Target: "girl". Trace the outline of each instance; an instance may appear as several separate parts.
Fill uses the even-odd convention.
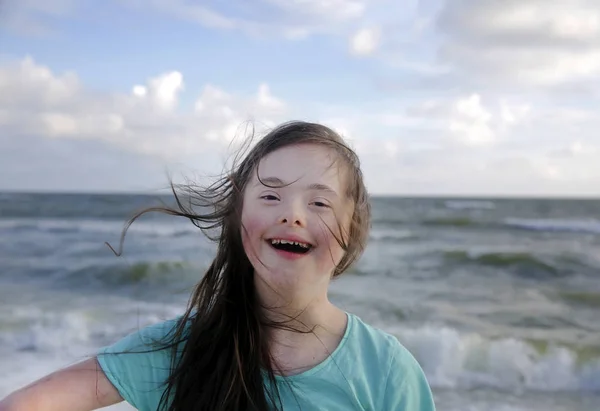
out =
[[[125,400],[142,411],[237,410],[329,410],[434,411],[434,402],[424,374],[413,356],[392,336],[368,325],[359,318],[336,307],[327,299],[330,280],[346,271],[364,250],[370,224],[370,207],[357,156],[334,131],[320,124],[293,122],[277,127],[255,145],[245,158],[223,179],[203,190],[189,188],[190,206],[185,206],[173,188],[178,208],[149,208],[188,218],[206,233],[218,228],[218,252],[192,296],[182,317],[144,328],[99,351],[96,357],[54,373],[12,394],[0,404],[0,411],[82,411],[100,408]],[[130,219],[130,224],[143,212]]]

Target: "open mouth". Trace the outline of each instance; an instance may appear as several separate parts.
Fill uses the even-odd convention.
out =
[[[311,244],[307,243],[292,241],[280,239],[271,239],[267,240],[272,247],[278,250],[283,251],[299,254],[305,254],[311,250],[312,246]]]

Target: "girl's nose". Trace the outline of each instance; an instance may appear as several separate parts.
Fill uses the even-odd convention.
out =
[[[282,214],[279,219],[279,223],[291,225],[296,226],[304,227],[306,223],[304,214],[301,209],[299,205],[292,205],[286,208]]]

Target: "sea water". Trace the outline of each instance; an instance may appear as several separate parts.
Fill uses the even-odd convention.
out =
[[[331,299],[344,309],[361,316],[364,320],[393,334],[413,353],[427,374],[440,411],[600,410],[600,200],[392,198],[373,198],[373,225],[367,250],[359,263],[331,285]],[[140,327],[180,315],[192,289],[209,263],[216,247],[188,220],[160,215],[146,216],[135,222],[126,236],[123,256],[118,257],[103,243],[107,241],[117,249],[125,219],[141,207],[157,204],[157,196],[133,195],[0,193],[0,397],[54,370],[92,356],[98,347],[109,344]],[[127,404],[120,404],[110,409],[132,409]]]

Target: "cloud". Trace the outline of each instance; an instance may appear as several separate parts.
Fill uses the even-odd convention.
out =
[[[52,22],[54,18],[67,16],[73,13],[81,3],[81,1],[71,0],[5,0],[0,3],[0,29],[7,29],[8,31],[27,36],[47,36],[55,33]]]
[[[200,2],[185,0],[106,0],[126,10],[135,10],[152,11],[211,29],[229,31],[238,31],[251,36],[264,37],[281,36],[293,40],[302,39],[317,34],[344,34],[354,29],[353,24],[366,14],[368,1],[362,0],[257,0],[250,5],[247,0],[233,0],[225,2]],[[7,0],[0,10],[1,26],[17,34],[43,36],[54,34],[55,19],[61,17],[72,17],[77,11],[92,4],[85,0]]]
[[[189,4],[180,0],[151,0],[147,2],[124,2],[136,7],[150,7],[167,14],[180,19],[197,23],[208,28],[227,30],[239,28],[250,28],[252,24],[242,19],[230,17],[207,6],[200,4]]]
[[[517,0],[498,1],[494,0],[462,0],[458,1],[447,1],[436,21],[437,27],[447,40],[442,43],[440,54],[442,61],[452,64],[456,71],[472,77],[481,83],[488,82],[511,86],[542,88],[562,87],[600,79],[600,3],[592,0],[532,0],[525,2]]]
[[[179,95],[184,89],[183,75],[176,71],[170,72],[148,79],[145,85],[135,85],[130,94],[108,93],[93,93],[86,89],[74,73],[55,74],[48,68],[38,64],[32,58],[28,57],[0,68],[0,126],[3,132],[16,139],[28,135],[54,139],[94,140],[107,142],[126,150],[159,157],[169,160],[185,157],[189,158],[214,149],[222,149],[230,142],[239,126],[246,120],[255,119],[264,124],[280,118],[286,109],[286,103],[271,94],[268,84],[259,84],[255,95],[251,96],[230,94],[213,85],[206,85],[194,105],[194,111],[178,110]]]
[[[0,175],[2,176],[0,190],[19,191],[55,191],[64,192],[91,191],[114,192],[151,192],[164,189],[167,185],[167,175],[159,160],[155,157],[124,150],[108,142],[99,140],[79,140],[53,139],[41,136],[20,134],[18,138],[1,132],[0,137]]]
[[[174,109],[178,101],[178,94],[182,91],[184,87],[182,74],[177,71],[173,71],[149,80],[148,86],[140,85],[133,86],[132,92],[135,96],[141,99],[148,99],[160,109],[165,110],[170,110]]]
[[[363,28],[358,31],[351,37],[350,42],[350,54],[357,56],[366,56],[370,55],[378,48],[381,34],[379,28]]]
[[[376,192],[423,194],[468,195],[600,195],[600,165],[596,160],[600,150],[600,136],[595,132],[600,126],[600,114],[590,108],[573,108],[567,105],[536,105],[524,99],[471,93],[457,96],[418,100],[406,105],[393,100],[374,106],[339,107],[328,113],[327,121],[352,131],[356,147],[360,154],[369,184]]]
[[[250,8],[246,0],[232,0],[220,5],[216,4],[212,5],[193,3],[182,0],[151,0],[142,3],[129,0],[120,0],[123,4],[134,7],[150,7],[156,11],[209,28],[224,30],[238,30],[248,35],[261,36],[283,35],[289,39],[300,39],[316,34],[333,33],[345,27],[348,22],[354,21],[364,14],[367,2],[359,0],[257,0]]]
[[[386,92],[425,91],[431,93],[486,93],[523,94],[534,93],[540,96],[560,96],[564,98],[600,98],[600,2],[593,0],[422,0],[396,4],[379,2],[370,4],[365,14],[369,24],[381,30],[377,49],[357,56],[369,56],[383,65],[374,81]]]
[[[528,105],[512,103],[505,101],[497,102],[494,108],[488,106],[484,103],[481,95],[475,93],[459,97],[455,99],[437,100],[427,100],[419,104],[407,108],[408,115],[437,125],[439,136],[445,136],[446,140],[466,145],[484,145],[498,143],[506,135],[510,128],[515,126],[526,118],[529,109]]]
[[[300,105],[272,93],[268,83],[257,84],[254,93],[247,95],[206,83],[191,104],[182,104],[182,94],[194,92],[186,88],[185,75],[176,70],[159,74],[132,86],[129,93],[91,91],[73,72],[57,73],[28,57],[0,66],[0,173],[12,176],[9,187],[68,189],[134,189],[163,187],[166,183],[165,166],[171,170],[179,168],[211,174],[220,172],[227,154],[232,154],[229,144],[244,137],[246,120],[254,120],[259,133],[280,122],[295,118],[323,122],[341,132],[359,153],[370,190],[374,193],[527,195],[540,194],[600,194],[600,168],[597,157],[600,152],[600,115],[591,108],[554,104],[541,105],[533,101],[512,96],[475,93],[411,100],[395,99],[367,101],[350,105],[326,106],[309,101]]]
[[[399,186],[409,192],[484,193],[494,194],[593,193],[600,194],[600,167],[594,160],[599,152],[600,138],[595,131],[600,127],[600,115],[595,111],[600,95],[600,3],[595,1],[527,0],[433,0],[408,3],[403,16],[410,16],[411,21],[404,24],[386,24],[386,17],[381,13],[373,24],[381,30],[377,49],[361,54],[382,63],[374,78],[385,98],[385,103],[369,111],[357,109],[355,115],[361,118],[369,117],[370,126],[359,127],[360,132],[380,135],[382,149],[366,162],[365,167],[396,178],[382,181],[385,191]],[[381,129],[374,133],[373,124],[379,124]]]
[[[357,0],[330,0],[326,1],[318,0],[262,0],[266,3],[277,7],[291,14],[299,14],[305,16],[313,16],[317,18],[325,18],[335,20],[343,20],[361,17],[365,11],[366,7],[366,2]]]
[[[457,36],[468,39],[473,32],[483,36],[472,41],[493,40],[498,43],[518,45],[521,41],[528,45],[541,46],[558,46],[583,45],[596,46],[600,36],[600,7],[595,1],[583,0],[533,0],[522,2],[515,0],[500,1],[490,0],[479,1],[471,0],[463,0],[455,2],[447,2],[439,17],[439,25]]]

